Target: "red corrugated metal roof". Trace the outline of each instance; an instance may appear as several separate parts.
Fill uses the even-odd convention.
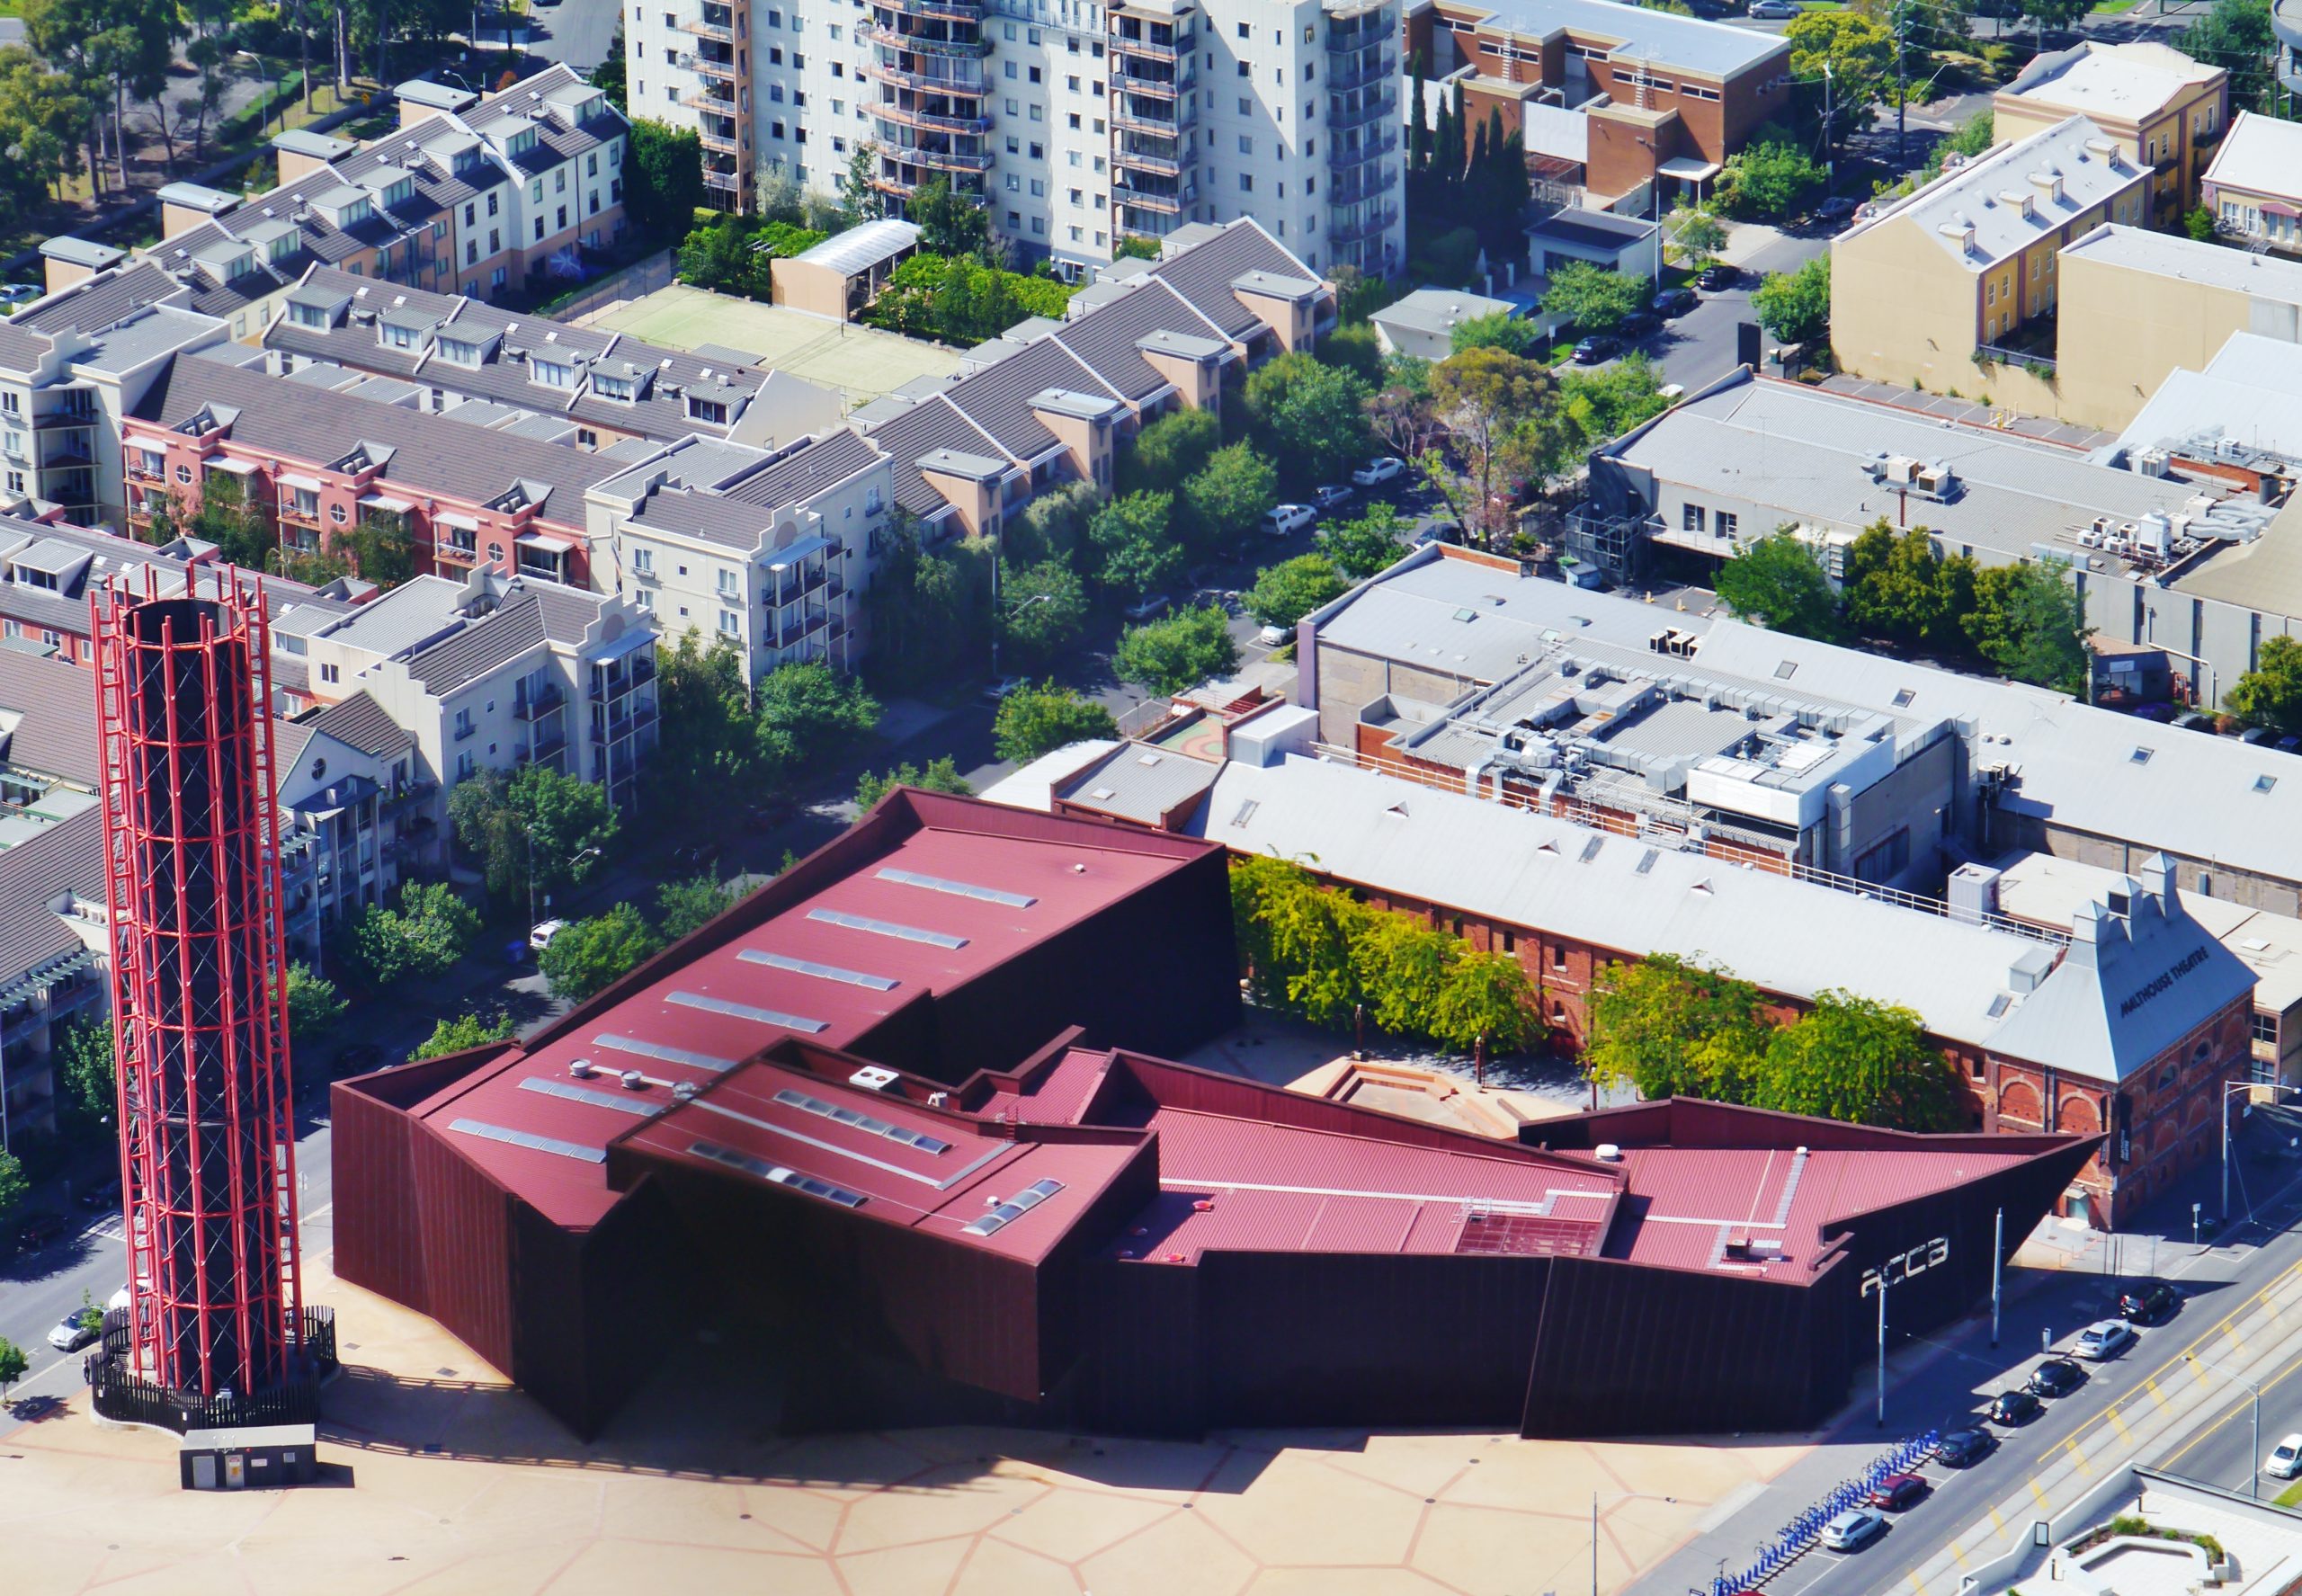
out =
[[[1072,1048],[1032,1089],[1022,1093],[1004,1086],[995,1092],[975,1110],[986,1119],[1025,1124],[1078,1124],[1081,1112],[1107,1072],[1111,1058],[1108,1051]]]
[[[511,1054],[491,1069],[463,1078],[416,1109],[419,1117],[439,1123],[451,1143],[558,1223],[577,1227],[595,1223],[615,1201],[600,1163],[504,1141],[471,1125],[543,1137],[597,1152],[632,1121],[618,1110],[522,1087],[528,1077],[567,1083],[570,1063],[583,1058],[611,1077],[631,1068],[668,1083],[707,1083],[779,1039],[795,1035],[828,1047],[843,1047],[923,992],[947,990],[1129,896],[1178,868],[1174,856],[976,830],[923,829],[743,934],[665,973],[640,991],[533,1051]],[[587,1083],[613,1094],[613,1078]]]

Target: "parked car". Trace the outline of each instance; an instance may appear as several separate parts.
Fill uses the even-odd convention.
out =
[[[1266,513],[1261,524],[1263,531],[1267,535],[1276,537],[1288,537],[1309,529],[1316,521],[1316,512],[1308,505],[1289,503],[1279,504]]]
[[[1736,268],[1726,263],[1714,261],[1704,267],[1696,279],[1697,287],[1707,292],[1714,292],[1734,285],[1738,280],[1739,275]]]
[[[1814,216],[1816,220],[1827,223],[1834,223],[1852,218],[1860,202],[1850,196],[1834,195],[1825,198],[1815,208]]]
[[[2263,1460],[2262,1472],[2274,1478],[2291,1479],[2302,1471],[2302,1434],[2290,1434],[2280,1440]]]
[[[1606,334],[1592,334],[1584,337],[1573,347],[1572,357],[1575,363],[1587,365],[1599,363],[1613,356],[1619,352],[1619,344],[1615,337]]]
[[[1841,1512],[1825,1526],[1821,1537],[1823,1545],[1829,1549],[1841,1552],[1854,1552],[1861,1549],[1886,1531],[1888,1522],[1877,1510],[1866,1507],[1858,1507]]]
[[[1410,548],[1418,548],[1445,542],[1443,531],[1436,525],[1424,527],[1417,532],[1410,541]]]
[[[1692,290],[1682,287],[1664,290],[1655,297],[1652,307],[1654,312],[1665,319],[1683,315],[1695,308],[1700,300]]]
[[[528,940],[528,944],[531,949],[539,952],[546,949],[556,936],[566,928],[567,921],[556,918],[540,923],[531,929]]]
[[[1267,647],[1277,648],[1290,640],[1291,635],[1289,629],[1275,625],[1264,625],[1260,629],[1257,636],[1258,642]]]
[[[1314,499],[1316,509],[1322,512],[1332,511],[1349,502],[1354,495],[1354,490],[1348,486],[1337,485],[1325,485],[1316,488]]]
[[[2051,1358],[2043,1361],[2031,1374],[2027,1383],[2028,1388],[2039,1396],[2058,1397],[2067,1395],[2084,1382],[2086,1376],[2078,1364],[2066,1358]]]
[[[1869,1506],[1886,1511],[1901,1511],[1913,1506],[1925,1495],[1929,1486],[1923,1476],[1905,1473],[1886,1476],[1870,1493],[1867,1500]]]
[[[23,1216],[17,1225],[16,1238],[19,1248],[28,1252],[45,1247],[62,1236],[68,1227],[63,1215],[42,1211]]]
[[[2170,1316],[2178,1306],[2181,1299],[2178,1291],[2167,1282],[2156,1281],[2137,1289],[2122,1294],[2119,1302],[2119,1312],[2121,1317],[2132,1324],[2155,1324]]]
[[[2028,1423],[2040,1415],[2044,1409],[2039,1398],[2026,1387],[2016,1387],[1996,1394],[1986,1409],[1986,1416],[1991,1422],[2009,1427]]]
[[[2162,724],[2172,722],[2174,718],[2176,712],[2173,706],[2165,703],[2149,703],[2138,706],[2131,711],[2135,718]]]
[[[1801,8],[1791,0],[1753,0],[1747,10],[1748,16],[1756,20],[1793,20],[1800,14]]]
[[[49,1345],[57,1350],[69,1353],[97,1340],[99,1331],[87,1325],[86,1318],[89,1309],[76,1309],[67,1315],[49,1333],[47,1339]]]
[[[1353,483],[1361,487],[1374,487],[1391,481],[1402,476],[1405,469],[1405,462],[1395,457],[1386,456],[1376,459],[1351,474]]]
[[[98,1211],[109,1209],[116,1210],[120,1207],[121,1183],[116,1177],[99,1183],[79,1193],[76,1199],[78,1205],[85,1209]]]
[[[1006,698],[1028,684],[1026,678],[1012,674],[998,677],[986,683],[982,695],[985,701],[995,706]]]
[[[1967,1467],[1989,1454],[1996,1443],[1987,1431],[1976,1426],[1967,1425],[1950,1430],[1942,1434],[1937,1445],[1936,1460],[1946,1467]]]
[[[28,303],[41,297],[46,290],[39,285],[14,283],[0,286],[0,303],[13,306]]]
[[[2081,1333],[2073,1350],[2076,1356],[2090,1361],[2101,1361],[2114,1357],[2132,1344],[2137,1339],[2135,1331],[2124,1321],[2112,1319],[2099,1322]]]

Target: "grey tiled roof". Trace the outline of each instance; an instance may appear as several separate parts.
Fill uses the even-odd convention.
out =
[[[523,478],[543,488],[542,516],[558,525],[583,528],[584,490],[619,468],[587,451],[473,429],[441,416],[282,382],[263,373],[228,363],[251,354],[243,346],[227,346],[217,354],[180,355],[132,413],[139,418],[173,428],[211,404],[237,409],[229,437],[248,446],[318,464],[336,459],[352,441],[361,440],[393,450],[378,480],[483,504]]]
[[[880,450],[852,430],[843,429],[809,441],[780,462],[732,487],[725,496],[746,504],[769,507],[804,501],[869,468],[880,457]]]
[[[352,697],[306,717],[299,724],[312,733],[328,735],[370,756],[388,757],[413,745],[413,735],[397,725],[369,692],[363,690]]]
[[[104,891],[102,810],[92,807],[45,830],[26,842],[0,852],[0,981],[83,950],[81,940],[50,908],[52,901],[67,893],[97,899]]]
[[[7,764],[89,786],[97,782],[101,771],[94,722],[95,685],[93,674],[78,665],[17,652],[0,650],[0,710],[13,712],[14,730],[0,740]]]
[[[895,493],[898,503],[917,515],[932,515],[945,509],[945,501],[921,476],[917,461],[941,448],[979,453],[998,445],[946,397],[941,396],[915,406],[903,415],[880,424],[871,434],[873,441],[888,451],[895,460]]]
[[[1317,277],[1252,219],[1242,219],[1221,228],[1194,246],[1153,265],[1146,274],[1166,283],[1228,335],[1237,337],[1250,330],[1258,319],[1232,290],[1234,280],[1257,270],[1277,277],[1305,280]]]
[[[433,696],[444,696],[547,642],[543,602],[531,593],[509,600],[494,613],[470,625],[454,636],[410,657],[406,663],[411,676]]]

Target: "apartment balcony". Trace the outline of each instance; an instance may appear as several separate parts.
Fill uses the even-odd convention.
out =
[[[302,528],[317,533],[322,527],[321,513],[317,505],[309,509],[298,508],[292,501],[282,501],[277,507],[277,518],[283,528]],[[317,538],[312,541],[312,548],[317,549]]]
[[[1325,49],[1332,56],[1354,54],[1376,46],[1391,42],[1398,36],[1396,24],[1388,16],[1367,16],[1347,24],[1340,23],[1331,28],[1325,41]]]
[[[1335,97],[1330,97],[1327,119],[1331,138],[1334,133],[1378,122],[1387,116],[1396,128],[1398,103],[1396,93],[1387,89],[1380,91],[1370,91],[1349,103]]]
[[[1379,164],[1370,162],[1352,165],[1331,178],[1327,192],[1328,203],[1334,207],[1340,208],[1390,194],[1396,186],[1395,174]]]
[[[762,640],[769,646],[782,648],[795,645],[815,633],[827,629],[833,614],[827,606],[819,603],[796,606],[796,613],[777,618],[772,626],[762,629],[767,634]]]
[[[683,106],[710,113],[732,118],[737,114],[737,104],[731,94],[720,93],[705,85],[695,88],[683,90],[677,95],[677,103]]]
[[[131,451],[126,468],[126,476],[130,482],[146,483],[164,483],[166,479],[165,459],[149,465],[145,464],[139,456]]]
[[[1131,147],[1123,143],[1114,147],[1111,157],[1115,166],[1155,174],[1169,177],[1180,177],[1183,170],[1182,165],[1172,151],[1157,151]]]
[[[562,687],[555,683],[515,698],[513,711],[515,718],[522,721],[534,721],[556,713],[566,704],[566,695]]]
[[[1179,216],[1183,207],[1196,198],[1195,185],[1164,192],[1115,183],[1111,190],[1114,205],[1138,208]]]
[[[592,727],[592,740],[595,746],[603,746],[624,741],[654,724],[656,718],[656,705],[651,700],[629,702],[625,707],[605,716],[595,715]]]
[[[699,127],[699,139],[702,148],[714,153],[734,155],[740,154],[740,147],[733,136],[716,133],[707,127]]]
[[[966,136],[983,136],[989,132],[992,126],[991,117],[983,114],[959,115],[918,109],[887,102],[877,102],[869,106],[870,113],[880,120],[905,128]]]
[[[729,7],[721,5],[706,5],[700,17],[690,19],[680,23],[680,30],[700,38],[724,44],[733,44],[735,36]]]
[[[1115,97],[1110,103],[1109,119],[1113,127],[1120,129],[1147,133],[1173,138],[1188,121],[1188,118],[1179,118],[1174,103],[1151,99],[1133,105]]]
[[[1330,220],[1328,230],[1330,241],[1338,244],[1350,244],[1381,236],[1398,223],[1400,213],[1396,206],[1379,206],[1370,208],[1355,218],[1346,221]]]
[[[435,543],[433,552],[435,561],[468,565],[477,563],[478,557],[476,540],[467,538],[452,538],[448,540]]]
[[[741,174],[737,172],[721,172],[706,170],[702,177],[707,189],[733,194],[741,192],[742,186]]]
[[[934,171],[959,174],[983,174],[992,169],[993,158],[989,154],[921,147],[900,147],[881,151],[884,157],[899,165],[923,166]]]
[[[1120,236],[1163,239],[1181,225],[1179,217],[1149,210],[1120,207],[1114,210],[1115,227]]]
[[[696,53],[688,58],[688,65],[699,76],[714,80],[723,80],[732,84],[737,80],[736,66],[732,58],[725,59]]]
[[[540,730],[531,741],[519,745],[515,751],[515,761],[520,766],[539,762],[557,767],[567,749],[567,740],[564,724]]]
[[[799,602],[827,587],[831,577],[825,567],[818,566],[792,575],[788,575],[776,583],[771,592],[763,594],[762,602],[772,609],[778,609]]]
[[[1148,95],[1164,99],[1175,99],[1183,91],[1195,87],[1196,74],[1187,67],[1170,75],[1155,76],[1150,73],[1115,64],[1111,78],[1113,91]]]
[[[379,795],[379,816],[392,816],[427,798],[438,789],[437,782],[424,779],[416,779]]]
[[[983,19],[983,8],[977,0],[871,0],[871,9],[889,18],[908,17],[979,24]]]
[[[1353,57],[1339,57],[1330,64],[1326,86],[1331,93],[1346,93],[1373,84],[1395,79],[1398,72],[1398,59],[1391,51],[1371,51]]]
[[[932,94],[955,95],[979,99],[990,92],[988,81],[980,71],[953,71],[948,67],[932,71],[875,57],[864,62],[860,69],[868,80]]]
[[[1109,50],[1115,55],[1135,55],[1160,60],[1175,61],[1189,57],[1197,43],[1195,31],[1189,29],[1163,41],[1148,34],[1131,35],[1119,31],[1115,25],[1107,40]]]
[[[1339,174],[1395,153],[1398,147],[1399,137],[1396,127],[1368,133],[1353,146],[1333,140],[1330,145],[1329,165],[1332,170]]]

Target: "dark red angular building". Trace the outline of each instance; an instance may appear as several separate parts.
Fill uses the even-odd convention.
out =
[[[1235,1026],[1238,1002],[1224,853],[1200,841],[904,789],[798,868],[530,1041],[382,1072],[335,1089],[338,1272],[438,1318],[579,1431],[596,1431],[648,1369],[670,1304],[699,1302],[762,1326],[786,1371],[790,1422],[818,1426],[986,1420],[1168,1435],[1230,1425],[1513,1425],[1529,1434],[1798,1428],[1836,1406],[1875,1329],[1877,1280],[1890,1279],[1895,1327],[1921,1332],[1967,1310],[1989,1287],[1995,1216],[2010,1246],[2033,1226],[2094,1146],[2067,1136],[1919,1137],[1679,1101],[1530,1127],[1535,1144],[1498,1141],[1160,1060]]]

